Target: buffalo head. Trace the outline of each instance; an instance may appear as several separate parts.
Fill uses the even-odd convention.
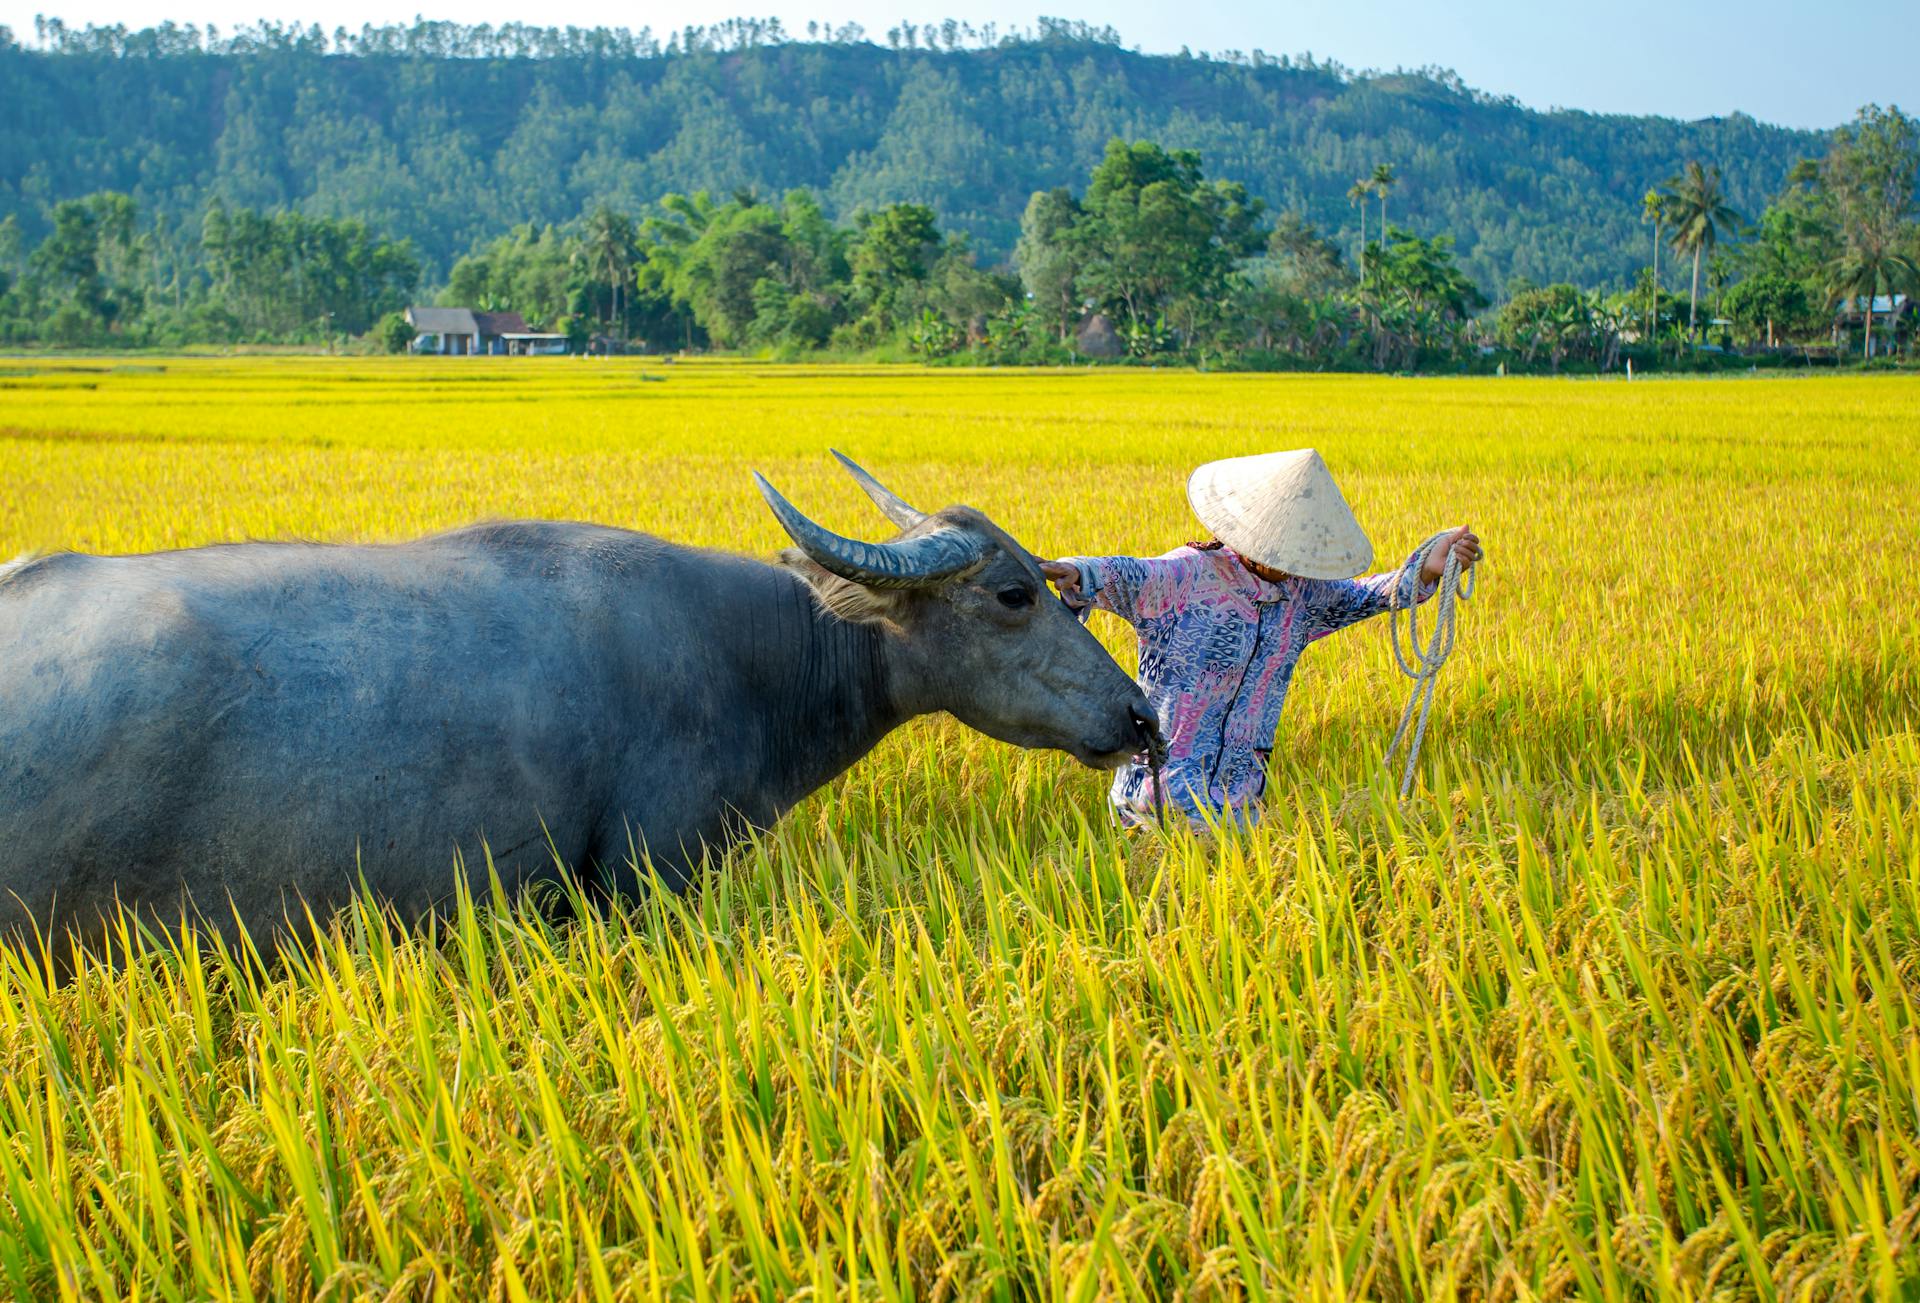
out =
[[[985,516],[971,507],[952,506],[931,514],[916,510],[843,455],[834,453],[900,533],[888,543],[866,543],[833,534],[802,514],[757,473],[755,481],[795,546],[781,560],[807,581],[823,606],[840,618],[883,626],[908,710],[949,712],[972,728],[1020,747],[1062,749],[1091,767],[1113,768],[1144,748],[1144,733],[1157,729],[1150,709],[1139,687],[1051,592],[1032,554]]]

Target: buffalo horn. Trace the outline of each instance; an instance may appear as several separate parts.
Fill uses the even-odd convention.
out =
[[[821,527],[794,508],[761,474],[754,472],[754,481],[778,520],[802,552],[829,572],[867,587],[903,589],[928,585],[968,569],[984,559],[989,543],[971,532],[947,526],[920,536],[883,544],[873,544],[845,538]]]
[[[838,450],[831,450],[833,455],[844,467],[885,516],[900,529],[910,529],[925,519],[925,513],[920,512],[883,485],[863,468]]]

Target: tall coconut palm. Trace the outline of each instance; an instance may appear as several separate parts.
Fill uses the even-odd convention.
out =
[[[1355,181],[1349,189],[1346,196],[1351,206],[1358,207],[1360,218],[1360,240],[1355,262],[1360,271],[1363,284],[1365,275],[1366,223],[1366,200],[1372,192],[1372,183],[1369,179],[1363,178]]]
[[[1865,330],[1863,357],[1872,357],[1872,332],[1875,297],[1883,293],[1892,301],[1897,294],[1920,292],[1920,266],[1889,242],[1856,240],[1827,267],[1827,287],[1829,300],[1836,303],[1857,302],[1862,310]]]
[[[1656,341],[1658,322],[1659,266],[1660,231],[1665,218],[1665,200],[1658,189],[1649,189],[1643,197],[1642,220],[1651,224],[1653,233],[1652,250],[1652,282],[1650,287],[1646,337],[1650,343]]]
[[[1696,160],[1689,160],[1680,175],[1669,178],[1662,193],[1667,217],[1673,229],[1668,243],[1678,252],[1691,254],[1693,262],[1689,315],[1689,337],[1695,336],[1703,254],[1715,247],[1722,232],[1739,224],[1742,218],[1724,198],[1720,168],[1705,168]]]
[[[1386,204],[1388,191],[1398,182],[1392,164],[1382,163],[1375,166],[1369,181],[1379,199],[1380,207],[1380,229],[1384,241],[1387,227]]]

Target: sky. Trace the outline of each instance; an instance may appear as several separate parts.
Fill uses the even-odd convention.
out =
[[[1143,0],[1044,0],[1044,11],[998,0],[813,0],[792,8],[780,0],[675,0],[670,4],[612,0],[578,0],[545,10],[514,0],[416,0],[402,6],[370,0],[161,0],[0,0],[0,21],[30,42],[36,13],[56,15],[75,27],[90,22],[145,26],[164,19],[230,27],[262,17],[318,21],[326,28],[409,21],[417,14],[472,22],[651,27],[656,34],[737,16],[779,17],[790,32],[804,32],[808,21],[861,24],[875,41],[902,19],[922,24],[952,17],[980,26],[1029,27],[1038,12],[1116,28],[1125,43],[1147,52],[1260,50],[1274,56],[1306,52],[1359,69],[1449,67],[1478,89],[1514,96],[1529,106],[1700,118],[1742,111],[1764,121],[1813,128],[1840,125],[1863,103],[1895,104],[1920,113],[1920,0],[1717,0],[1623,0],[1592,6],[1549,0],[1196,0],[1181,4]]]

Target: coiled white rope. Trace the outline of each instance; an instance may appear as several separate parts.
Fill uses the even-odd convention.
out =
[[[1417,623],[1418,602],[1403,601],[1400,583],[1396,583],[1389,611],[1389,631],[1396,662],[1403,673],[1415,682],[1382,764],[1390,772],[1417,705],[1420,713],[1407,753],[1399,795],[1403,801],[1409,796],[1427,726],[1438,674],[1453,650],[1456,628],[1456,601],[1470,600],[1474,590],[1474,570],[1468,570],[1463,585],[1461,563],[1449,545],[1436,597],[1433,635],[1424,650],[1420,647]],[[1407,611],[1407,643],[1403,649],[1399,631],[1399,612]]]

